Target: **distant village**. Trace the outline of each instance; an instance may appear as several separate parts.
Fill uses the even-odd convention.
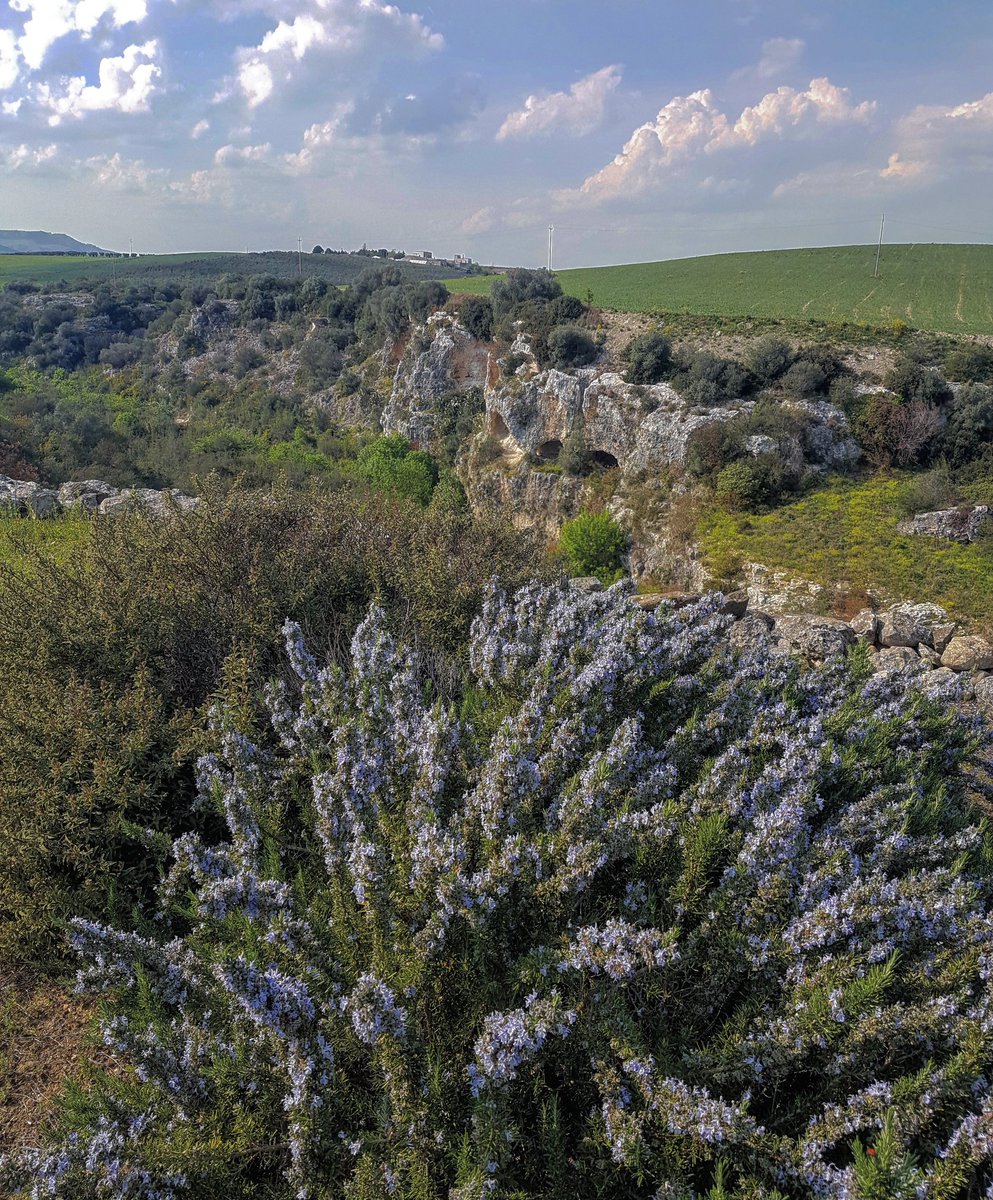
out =
[[[341,254],[345,253],[355,256],[401,261],[417,266],[451,267],[462,270],[480,269],[471,257],[456,253],[452,258],[437,256],[430,250],[425,250],[415,253],[397,249],[371,249],[364,243],[361,249],[351,251],[337,250],[330,247],[326,248],[319,245],[314,246],[312,253]]]

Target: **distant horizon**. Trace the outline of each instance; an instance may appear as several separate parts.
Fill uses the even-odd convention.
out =
[[[564,265],[553,263],[555,273],[576,270],[592,270],[740,255],[785,253],[853,248],[876,249],[877,241],[854,242],[846,241],[821,243],[816,245],[804,244],[753,247],[692,253],[678,253],[659,258],[638,258]],[[202,248],[158,251],[135,248],[134,257],[146,258],[206,255],[247,255],[286,254],[295,256],[300,252],[295,246],[285,248],[270,246],[227,249]],[[993,239],[973,241],[883,241],[883,253],[888,247],[947,246],[993,246]],[[490,270],[503,270],[521,267],[540,270],[544,263],[477,262],[478,266]],[[0,257],[58,257],[60,252],[30,252],[0,253]],[[52,236],[66,236],[82,242],[81,238],[63,231],[11,230],[6,232],[31,233],[48,233]],[[107,247],[102,249],[105,255],[128,257],[128,251]],[[404,249],[400,246],[366,241],[367,247]],[[331,246],[330,252],[354,255],[360,247],[342,250]],[[301,252],[305,259],[313,255],[315,242]],[[436,260],[451,261],[442,251],[432,251]],[[87,252],[81,251],[75,254],[66,253],[65,257],[85,257]],[[408,251],[415,256],[418,252]]]

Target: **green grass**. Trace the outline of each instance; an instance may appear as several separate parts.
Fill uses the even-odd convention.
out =
[[[41,546],[57,560],[67,559],[86,536],[88,525],[88,518],[67,516],[39,520],[15,517],[0,517],[0,570],[4,567],[18,568],[31,548]]]
[[[263,253],[197,253],[143,256],[136,258],[94,258],[82,256],[0,255],[0,285],[14,281],[75,285],[96,280],[130,280],[149,283],[178,279],[210,283],[223,274],[240,275],[267,274],[283,280],[294,279],[300,272],[301,262],[296,253],[274,251]],[[384,265],[382,260],[342,254],[318,255],[304,253],[302,257],[303,276],[318,276],[333,284],[348,284],[371,266]],[[397,263],[406,277],[413,279],[437,278],[441,268],[411,266]]]
[[[884,325],[899,321],[917,329],[958,334],[993,333],[993,245],[896,245],[884,247],[879,280],[874,278],[875,246],[859,246],[731,254],[653,263],[562,271],[557,274],[565,292],[585,300],[591,292],[594,305],[615,311],[666,314],[691,314],[739,318],[782,319]],[[492,283],[491,276],[449,282],[453,291],[487,292]]]
[[[705,562],[717,577],[726,576],[744,561],[757,562],[827,586],[838,586],[852,592],[865,591],[881,601],[892,599],[930,600],[943,606],[954,616],[985,627],[993,620],[993,540],[965,546],[929,538],[898,535],[895,527],[906,514],[900,499],[913,484],[914,476],[879,476],[859,482],[839,478],[798,501],[762,515],[731,515],[713,510],[705,516],[698,531]]]

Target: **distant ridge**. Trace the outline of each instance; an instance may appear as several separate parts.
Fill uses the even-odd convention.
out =
[[[65,234],[55,234],[43,231],[0,230],[0,254],[106,254],[110,252],[91,244],[83,243]]]

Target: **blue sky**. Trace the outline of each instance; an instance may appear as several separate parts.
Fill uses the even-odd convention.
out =
[[[485,263],[543,263],[549,223],[556,227],[556,266],[635,261],[727,250],[872,241],[884,210],[890,239],[902,241],[993,241],[993,5],[981,0],[610,0],[22,0],[0,0],[0,226],[58,230],[111,247],[153,251],[287,247],[381,245],[469,254]]]

